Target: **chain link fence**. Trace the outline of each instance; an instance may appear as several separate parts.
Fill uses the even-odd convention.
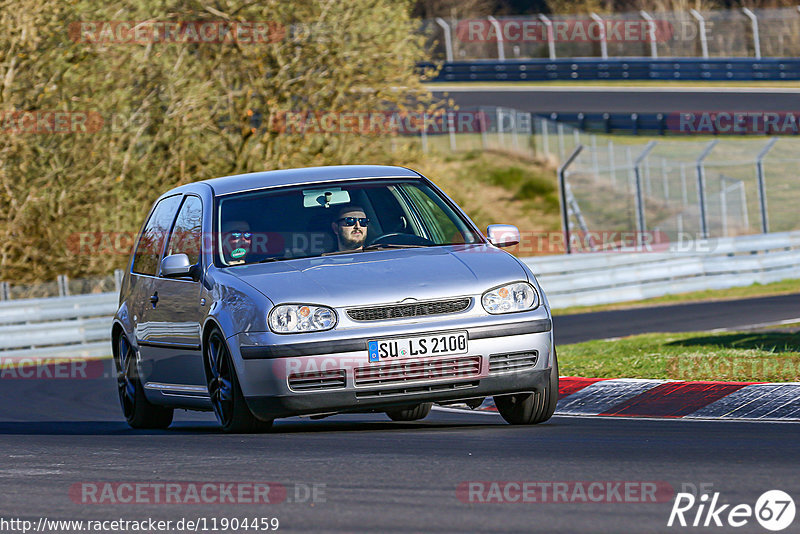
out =
[[[608,58],[647,57],[680,57],[684,58],[721,57],[790,57],[800,55],[800,10],[796,8],[744,9],[697,11],[698,10],[653,12],[641,11],[609,14],[541,15],[463,19],[438,19],[421,21],[420,32],[426,37],[432,60],[464,61],[486,59],[511,59],[599,57]]]

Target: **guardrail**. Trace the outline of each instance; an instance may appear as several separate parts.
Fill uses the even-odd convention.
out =
[[[665,252],[617,253],[610,252],[534,257],[524,259],[537,276],[553,308],[629,301],[690,291],[727,288],[800,277],[800,231],[760,235],[745,236],[675,244],[672,250]],[[95,358],[109,356],[111,320],[118,304],[118,295],[112,292],[98,294],[0,302],[0,362],[7,363],[12,360],[71,358]]]
[[[608,59],[586,58],[565,59],[533,59],[500,61],[486,60],[444,62],[436,77],[427,81],[436,82],[501,81],[649,80],[714,80],[719,81],[800,80],[800,58],[716,58],[712,59],[698,58],[618,58]],[[428,61],[419,64],[420,69],[432,68],[437,65]]]

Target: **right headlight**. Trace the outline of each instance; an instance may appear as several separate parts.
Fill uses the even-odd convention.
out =
[[[273,332],[282,334],[330,330],[336,325],[337,319],[335,312],[331,309],[323,306],[300,304],[284,304],[275,307],[269,314],[269,326]]]
[[[535,309],[539,304],[539,297],[534,287],[530,284],[526,282],[515,282],[492,289],[483,294],[481,302],[485,310],[491,314],[500,314],[524,311]]]

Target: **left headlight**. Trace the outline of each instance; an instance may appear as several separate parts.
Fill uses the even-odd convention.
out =
[[[517,282],[498,287],[484,293],[481,300],[483,306],[486,311],[491,314],[499,314],[523,311],[535,309],[539,304],[539,298],[537,293],[533,286],[526,282]]]
[[[335,326],[337,321],[336,315],[332,309],[326,307],[302,304],[285,304],[274,307],[269,316],[269,325],[274,333],[297,333],[329,330]]]

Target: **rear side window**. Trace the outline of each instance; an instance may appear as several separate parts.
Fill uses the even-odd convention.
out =
[[[170,239],[167,249],[166,255],[180,254],[182,253],[187,255],[191,265],[199,264],[202,236],[202,202],[198,197],[192,196],[186,196],[177,217]]]
[[[134,257],[132,270],[134,273],[154,276],[157,272],[158,264],[165,239],[176,213],[180,200],[180,194],[165,198],[158,202],[140,237]]]

